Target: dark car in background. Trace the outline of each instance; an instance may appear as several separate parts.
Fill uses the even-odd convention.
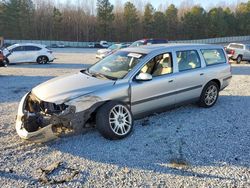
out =
[[[0,51],[0,67],[5,66],[6,66],[5,59],[5,58],[1,50]]]
[[[158,44],[164,44],[168,43],[168,40],[164,39],[156,39],[150,38],[152,39],[143,39],[136,41],[129,46],[131,47],[135,47],[143,45]]]

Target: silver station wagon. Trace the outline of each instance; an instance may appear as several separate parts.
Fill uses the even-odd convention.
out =
[[[127,48],[120,50],[98,62],[87,69],[81,70],[79,73],[53,79],[41,84],[34,88],[23,97],[19,105],[16,123],[16,129],[19,136],[30,141],[43,142],[56,138],[61,135],[73,133],[79,133],[91,126],[95,126],[102,135],[108,139],[120,139],[128,136],[131,132],[133,127],[134,119],[143,117],[153,112],[160,112],[184,103],[197,102],[202,107],[208,108],[213,106],[217,101],[220,91],[228,86],[232,77],[230,65],[223,47],[215,45],[191,44],[161,44],[157,45],[144,46],[133,48]]]

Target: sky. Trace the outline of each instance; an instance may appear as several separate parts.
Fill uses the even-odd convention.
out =
[[[140,1],[144,3],[149,2],[157,9],[158,9],[162,4],[163,8],[165,8],[165,6],[172,4],[176,5],[178,8],[183,2],[191,5],[200,5],[206,9],[220,5],[224,6],[228,6],[235,5],[238,3],[242,2],[246,2],[249,0],[110,0],[111,3],[114,4],[119,1],[123,3],[129,1],[130,1],[135,4],[137,3],[134,3]]]

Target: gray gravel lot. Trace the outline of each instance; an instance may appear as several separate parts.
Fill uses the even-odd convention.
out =
[[[200,108],[195,105],[188,105],[136,121],[133,133],[129,137],[122,140],[114,141],[105,140],[94,128],[90,130],[85,134],[62,138],[45,144],[34,144],[22,140],[17,136],[14,126],[18,103],[23,95],[36,85],[56,76],[76,72],[80,69],[96,62],[93,49],[76,49],[69,53],[67,49],[56,49],[54,54],[57,58],[54,63],[46,65],[29,64],[13,65],[6,68],[0,68],[0,182],[0,187],[128,187],[250,187],[250,64],[233,65],[233,78],[230,86],[220,93],[220,97],[217,103],[213,108],[207,109]],[[55,169],[50,173],[46,175],[45,170],[55,164]]]

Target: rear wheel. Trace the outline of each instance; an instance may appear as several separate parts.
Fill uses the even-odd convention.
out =
[[[133,126],[133,117],[131,112],[129,108],[125,105],[119,102],[112,101],[107,103],[100,107],[101,108],[97,111],[96,118],[96,126],[98,130],[102,135],[104,137],[111,140],[115,139],[119,139],[123,138],[127,136],[131,133]]]
[[[214,82],[212,81],[208,83],[204,88],[200,97],[199,105],[202,107],[208,108],[213,106],[216,102],[218,98],[219,94],[219,86]]]
[[[236,60],[236,63],[239,64],[241,63],[242,59],[242,55],[239,55]]]
[[[39,56],[37,59],[37,63],[40,64],[47,64],[48,62],[48,57],[44,56]]]

